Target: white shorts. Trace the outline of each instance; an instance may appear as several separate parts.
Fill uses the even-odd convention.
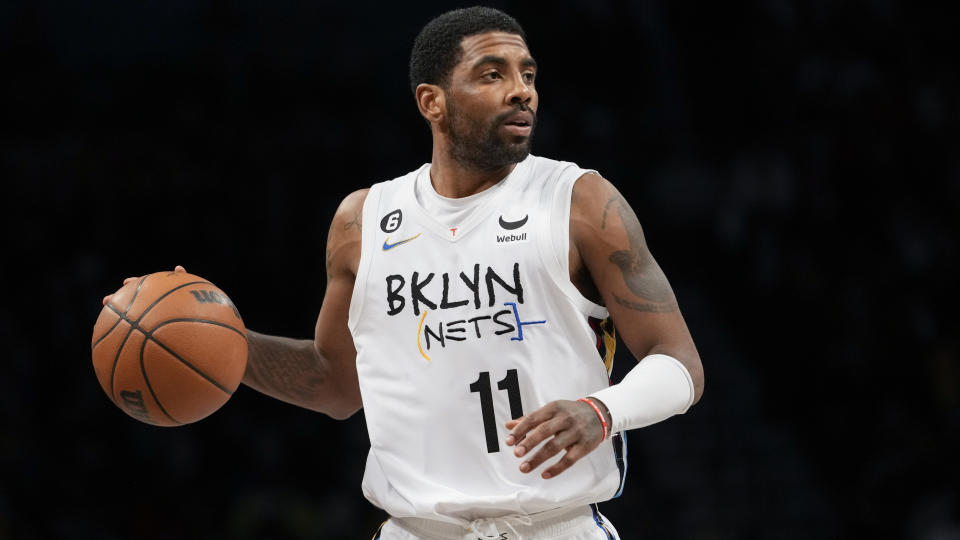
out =
[[[526,516],[511,516],[474,521],[469,528],[450,523],[418,518],[392,518],[385,522],[372,540],[620,540],[617,531],[599,511],[595,505],[554,510]]]

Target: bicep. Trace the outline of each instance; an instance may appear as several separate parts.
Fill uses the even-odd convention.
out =
[[[619,191],[606,180],[596,175],[585,175],[575,184],[571,212],[571,239],[607,308],[624,343],[638,360],[650,354],[662,353],[675,357],[687,367],[696,381],[701,368],[698,354],[680,311],[674,292],[665,274],[649,250],[642,228],[634,211]]]
[[[315,327],[314,345],[327,364],[329,372],[337,382],[336,387],[346,401],[354,404],[356,408],[360,407],[359,389],[356,371],[356,352],[348,325],[349,310],[355,278],[360,256],[362,223],[362,209],[367,190],[362,190],[349,195],[339,207],[331,223],[326,245],[326,263],[327,285]]]

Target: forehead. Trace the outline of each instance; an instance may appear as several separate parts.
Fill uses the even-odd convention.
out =
[[[463,54],[460,64],[469,67],[477,60],[485,56],[497,56],[505,58],[517,57],[522,58],[530,58],[530,53],[524,40],[520,35],[504,32],[489,32],[465,37],[461,42]]]

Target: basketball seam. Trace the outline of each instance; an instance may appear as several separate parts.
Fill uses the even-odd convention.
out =
[[[209,382],[231,397],[233,393],[214,379],[197,368],[171,349],[157,338],[152,335],[159,328],[167,324],[175,322],[199,322],[211,324],[224,327],[234,331],[243,336],[241,332],[227,325],[213,321],[201,319],[188,319],[173,319],[165,321],[153,329],[145,333],[145,338],[156,343],[169,353]]]
[[[131,327],[119,346],[112,366],[110,382],[111,398],[116,405],[115,376],[116,370],[120,356],[124,347],[135,328],[132,324]],[[127,322],[131,322],[129,320],[124,318]]]
[[[144,332],[145,338],[141,344],[140,357],[140,365],[142,374],[146,385],[150,393],[161,412],[165,415],[172,421],[180,425],[184,424],[171,416],[165,409],[153,389],[146,372],[144,361],[144,355],[146,344],[150,341]]]
[[[220,326],[228,329],[238,334],[246,341],[246,337],[244,333],[238,329],[226,324],[211,320],[195,318],[187,318],[169,319],[159,324],[151,330],[145,330],[139,323],[141,317],[134,321],[126,317],[125,314],[118,313],[122,320],[128,322],[131,326],[131,331],[120,346],[121,351],[128,337],[133,330],[139,330],[144,336],[146,341],[153,341],[162,347],[185,365],[189,367],[228,395],[232,396],[232,392],[188,362],[152,335],[159,328],[167,324],[175,322],[196,322]],[[145,372],[144,374],[145,381],[149,387],[150,385]],[[118,349],[118,359],[120,353]],[[114,367],[117,361],[115,360]]]
[[[148,341],[152,341],[161,347],[184,365],[188,367],[216,387],[229,396],[234,396],[232,392],[208,375],[198,369],[192,364],[168,347],[162,341],[152,336],[157,329],[167,324],[175,322],[196,322],[214,325],[229,329],[238,334],[246,341],[247,337],[239,330],[227,324],[206,319],[189,318],[169,319],[159,324],[151,330],[145,330],[139,323],[149,308],[135,321],[127,317],[125,313],[117,313],[121,319],[130,324],[130,329],[117,352],[117,357],[114,361],[114,372],[124,345],[134,330],[138,330],[145,337],[140,347],[140,371],[143,376],[143,380],[161,412],[174,422],[183,425],[183,423],[175,418],[165,409],[154,391],[143,360],[143,354]],[[198,282],[186,283],[169,291],[163,296],[188,285],[194,285],[198,283],[210,283],[206,281],[196,281]],[[113,377],[111,373],[111,394],[115,393],[113,386]],[[156,305],[155,301],[150,307]]]
[[[202,319],[188,318],[172,319],[162,322],[154,328],[148,331],[139,325],[139,320],[134,321],[126,317],[125,314],[119,314],[121,318],[131,325],[130,331],[121,344],[114,363],[114,370],[120,354],[120,353],[130,334],[135,330],[137,330],[144,335],[144,342],[149,341],[155,342],[184,364],[206,379],[212,384],[230,396],[232,396],[232,392],[188,362],[152,335],[157,329],[171,322],[198,322],[220,326],[228,329],[238,334],[246,341],[246,336],[239,330],[235,328],[217,321]],[[148,378],[144,370],[143,374],[146,383],[152,394],[153,392]],[[114,394],[113,385],[113,374],[111,377],[111,388],[112,394]],[[142,354],[144,347],[142,344],[141,351],[141,368],[143,368]],[[170,415],[163,411],[168,417]]]
[[[118,317],[118,318],[108,330],[99,338],[91,345],[91,349],[95,349],[95,347],[109,335],[119,324],[122,319]],[[109,305],[106,307],[110,307],[116,314],[115,308]]]
[[[156,306],[160,301],[174,292],[184,287],[197,284],[207,284],[214,286],[213,284],[208,281],[194,281],[182,284],[169,290],[159,297],[142,312],[136,321],[138,327],[140,322],[152,308]],[[124,315],[126,315],[125,311]]]
[[[116,404],[115,374],[118,362],[124,346],[134,330],[138,330],[145,336],[144,343],[141,347],[141,370],[144,377],[144,381],[162,412],[173,421],[182,424],[171,416],[165,411],[154,393],[151,385],[143,367],[143,352],[146,341],[151,339],[146,331],[139,324],[146,314],[162,300],[174,292],[184,287],[197,284],[213,284],[206,280],[194,281],[182,284],[167,291],[144,309],[136,321],[130,319],[127,314],[132,307],[144,283],[150,275],[141,277],[134,294],[126,308],[121,314],[116,307],[108,303],[107,307],[119,315],[118,325],[121,319],[127,321],[131,326],[130,330],[124,338],[119,347],[111,369],[110,388],[111,400]]]
[[[246,341],[246,336],[244,332],[234,327],[218,321],[208,319],[196,318],[177,318],[175,319],[167,319],[149,331],[148,336],[164,325],[177,322],[193,322],[216,325],[230,330],[238,334]]]
[[[107,306],[119,315],[117,322],[114,326],[108,333],[112,331],[117,326],[122,319],[131,322],[126,318],[126,314],[133,305],[140,291],[143,284],[150,275],[142,277],[138,283],[132,298],[123,313],[119,313],[113,305],[108,303]],[[116,404],[116,394],[114,386],[115,376],[117,364],[122,350],[127,340],[132,333],[133,325],[131,325],[131,330],[124,338],[119,347],[111,369],[110,386],[110,396],[112,401]],[[103,336],[105,338],[107,334]]]

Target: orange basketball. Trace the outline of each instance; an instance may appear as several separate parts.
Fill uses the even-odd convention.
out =
[[[127,283],[115,294],[101,312],[95,324],[92,339],[92,355],[94,370],[104,391],[117,406],[137,420],[159,426],[177,426],[198,421],[213,413],[226,403],[240,383],[245,371],[248,351],[245,326],[238,311],[227,295],[206,279],[184,272],[157,272]]]

